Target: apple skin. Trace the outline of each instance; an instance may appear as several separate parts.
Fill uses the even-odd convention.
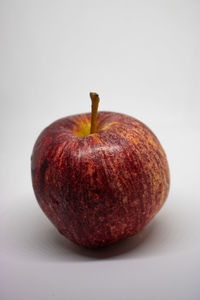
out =
[[[134,235],[143,229],[158,212],[166,200],[169,190],[169,169],[165,153],[159,141],[149,128],[141,122],[127,115],[111,112],[98,112],[97,133],[89,134],[91,113],[75,115],[63,118],[54,122],[41,133],[35,144],[31,159],[32,181],[35,194],[39,204],[46,215],[64,236],[75,243],[88,248],[95,248],[105,246],[127,237]]]

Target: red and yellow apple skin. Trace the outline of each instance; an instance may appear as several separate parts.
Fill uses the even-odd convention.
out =
[[[40,135],[35,144],[32,155],[32,181],[36,197],[42,209],[47,216],[64,236],[77,244],[90,248],[102,247],[113,243],[121,239],[134,235],[144,228],[161,208],[167,197],[169,189],[169,169],[165,153],[157,138],[148,127],[141,122],[127,115],[111,112],[98,112],[97,133],[90,134],[90,114],[83,114],[67,117],[56,121],[46,128]]]

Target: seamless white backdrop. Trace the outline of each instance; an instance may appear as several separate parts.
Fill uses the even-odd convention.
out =
[[[4,300],[93,299],[137,300],[156,299],[196,300],[200,298],[199,277],[200,223],[199,219],[200,201],[199,183],[200,145],[199,139],[200,121],[200,2],[196,0],[105,1],[87,0],[83,1],[11,0],[1,0],[0,5],[0,132],[1,136],[0,155],[0,199],[1,203],[0,216],[0,298]],[[89,251],[73,245],[61,236],[40,210],[33,193],[30,174],[30,158],[34,142],[43,128],[58,118],[90,110],[89,91],[97,91],[101,98],[100,109],[126,113],[139,119],[148,125],[158,137],[167,153],[171,174],[171,189],[167,202],[158,215],[144,231],[135,237],[120,242],[108,248],[97,251]]]

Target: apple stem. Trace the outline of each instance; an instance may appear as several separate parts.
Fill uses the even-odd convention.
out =
[[[90,94],[91,102],[92,100],[91,115],[91,125],[90,134],[96,133],[97,129],[97,119],[98,107],[100,99],[98,94],[96,93],[91,92]]]

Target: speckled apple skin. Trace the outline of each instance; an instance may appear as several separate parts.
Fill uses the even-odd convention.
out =
[[[56,121],[46,128],[39,136],[34,147],[31,160],[32,178],[33,186],[36,197],[42,209],[47,216],[64,236],[77,244],[90,248],[102,247],[113,243],[121,239],[134,235],[144,228],[161,208],[167,197],[169,189],[169,169],[165,153],[157,138],[148,127],[141,122],[127,115],[111,112],[98,112],[98,133],[82,137],[78,136],[84,126],[90,126],[90,114],[83,114],[67,117]]]

